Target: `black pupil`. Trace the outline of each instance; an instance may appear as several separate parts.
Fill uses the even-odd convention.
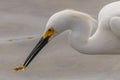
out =
[[[51,31],[51,29],[47,30],[50,31]]]

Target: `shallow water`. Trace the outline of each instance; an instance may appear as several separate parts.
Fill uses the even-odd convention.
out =
[[[32,49],[36,44],[40,38],[40,36],[45,28],[45,24],[50,16],[54,13],[60,10],[67,9],[73,9],[85,12],[91,15],[95,18],[97,19],[97,16],[99,11],[102,7],[103,6],[113,1],[118,1],[116,0],[93,0],[89,1],[83,0],[50,0],[52,1],[46,0],[0,0],[0,80],[118,80],[120,79],[119,74],[120,76],[120,55],[88,55],[82,54],[76,51],[70,47],[67,39],[68,33],[69,32],[65,32],[60,35],[51,41],[39,54],[33,61],[27,69],[23,71],[17,72],[16,73],[12,72],[12,68],[22,64]]]

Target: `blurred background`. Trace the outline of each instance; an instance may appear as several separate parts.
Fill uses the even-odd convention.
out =
[[[69,45],[67,37],[69,35],[67,31],[61,34],[50,42],[40,53],[33,61],[29,67],[26,70],[22,71],[16,73],[12,72],[12,68],[22,64],[32,49],[36,44],[39,40],[40,36],[44,30],[46,24],[48,19],[52,15],[56,12],[66,9],[72,9],[80,11],[89,14],[97,20],[98,14],[102,7],[110,3],[119,0],[0,0],[0,80],[120,80],[120,55],[86,55],[78,52],[71,48]]]

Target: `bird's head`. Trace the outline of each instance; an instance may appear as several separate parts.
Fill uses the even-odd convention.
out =
[[[14,69],[15,71],[22,70],[27,67],[30,63],[35,57],[39,52],[41,49],[42,51],[42,49],[51,39],[49,38],[54,38],[54,37],[68,28],[68,26],[71,26],[67,24],[70,23],[69,14],[70,13],[66,10],[67,11],[61,11],[57,13],[56,13],[52,16],[50,18],[47,23],[44,31],[42,35],[40,40],[33,50],[31,52],[24,63],[23,66],[19,67],[18,67]]]
[[[54,29],[54,35],[57,35],[64,31],[68,29],[70,29],[71,25],[72,27],[72,22],[74,22],[73,19],[74,19],[73,12],[72,10],[64,10],[59,12],[58,12],[52,15],[49,19],[46,25],[45,32],[50,29]]]

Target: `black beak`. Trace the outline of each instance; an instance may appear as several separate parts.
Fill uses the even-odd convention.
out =
[[[27,58],[22,66],[17,67],[12,70],[15,71],[15,72],[20,70],[24,70],[31,62],[39,52],[41,49],[42,51],[42,49],[48,42],[50,37],[52,37],[54,35],[55,31],[53,27],[50,28],[45,32],[44,33],[42,36],[42,37],[38,43],[35,47],[31,52]]]
[[[49,36],[45,38],[42,37],[38,43],[35,47],[31,52],[25,61],[23,65],[25,68],[26,68],[35,57],[39,52],[41,50],[42,50],[43,47],[48,43],[50,36]]]

